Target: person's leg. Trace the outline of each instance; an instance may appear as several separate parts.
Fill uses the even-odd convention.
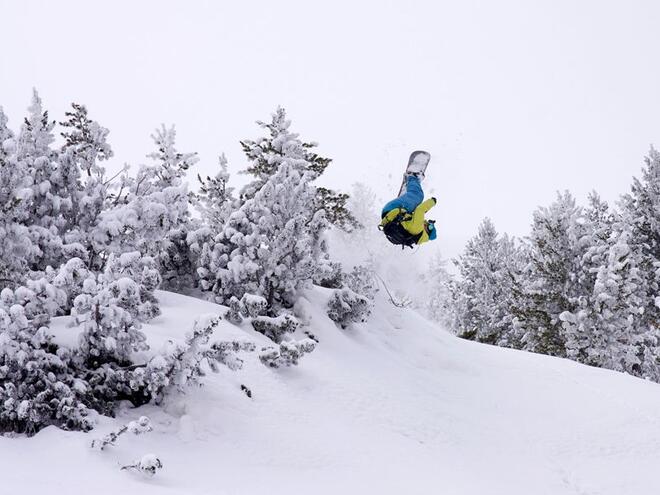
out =
[[[411,175],[407,177],[406,188],[406,192],[401,196],[387,203],[382,211],[382,216],[383,216],[393,209],[398,208],[403,208],[408,212],[412,213],[415,209],[423,200],[424,195],[419,178]]]

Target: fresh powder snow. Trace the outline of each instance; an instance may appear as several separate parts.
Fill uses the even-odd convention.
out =
[[[3,471],[3,486],[8,493],[181,494],[335,494],[339,493],[420,494],[595,494],[652,493],[657,482],[653,473],[660,460],[660,385],[611,371],[584,366],[571,361],[480,344],[456,338],[412,310],[396,308],[377,296],[376,309],[370,321],[341,331],[323,311],[330,292],[316,287],[298,305],[320,344],[298,367],[274,370],[263,366],[252,352],[241,355],[245,362],[242,370],[221,369],[204,377],[202,387],[189,389],[185,395],[170,395],[163,407],[122,408],[115,419],[100,417],[98,426],[89,433],[67,432],[50,426],[31,438],[0,438],[0,464],[12,467]],[[157,350],[171,340],[179,341],[199,315],[224,313],[224,307],[189,297],[158,291],[162,314],[142,327],[152,348]],[[150,418],[154,431],[138,436],[127,434],[101,452],[90,447],[92,441],[142,416]],[[253,340],[259,349],[273,343],[247,326],[239,327],[222,320],[213,337]],[[55,319],[51,327],[59,343],[75,342],[79,328],[70,328],[68,317]],[[163,465],[152,478],[139,470],[141,462],[153,467],[158,459]],[[119,470],[133,464],[139,468]]]

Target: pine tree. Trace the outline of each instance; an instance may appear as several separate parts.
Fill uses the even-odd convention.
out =
[[[216,276],[213,290],[221,302],[228,302],[232,296],[241,298],[246,292],[264,297],[270,309],[279,306],[290,307],[294,301],[294,296],[299,289],[310,286],[315,272],[324,258],[322,233],[327,227],[323,211],[314,211],[315,188],[310,184],[310,174],[301,175],[294,165],[298,158],[285,156],[285,160],[274,175],[270,177],[253,198],[246,201],[229,219],[222,233],[217,237],[209,271]]]
[[[459,336],[491,344],[512,346],[515,341],[511,315],[512,297],[519,270],[517,265],[520,255],[513,240],[506,236],[500,238],[491,220],[487,218],[481,224],[477,235],[467,243],[465,250],[455,263],[459,271],[460,279],[450,287],[453,291],[452,298],[455,304],[455,320],[453,324]]]
[[[59,266],[63,260],[63,243],[61,232],[65,225],[63,213],[70,210],[71,204],[67,191],[61,189],[60,172],[57,153],[51,146],[54,140],[53,129],[56,122],[49,120],[48,112],[43,110],[42,101],[34,89],[32,101],[18,137],[15,160],[25,172],[30,184],[26,191],[30,194],[26,199],[27,213],[25,224],[28,228],[32,242],[36,249],[36,256],[29,260],[31,269],[39,271],[48,266]]]
[[[90,429],[92,424],[82,397],[86,390],[86,383],[73,373],[72,356],[69,351],[54,344],[47,326],[61,303],[66,299],[63,293],[42,279],[37,281],[29,281],[27,286],[21,286],[13,290],[6,288],[0,292],[0,396],[0,431],[12,431],[33,434],[45,426],[54,425],[67,429]]]
[[[110,206],[110,202],[113,198],[112,190],[114,178],[107,178],[105,169],[100,162],[106,161],[114,155],[107,141],[109,131],[90,118],[86,107],[73,102],[71,111],[65,112],[66,120],[59,124],[66,129],[61,134],[65,141],[60,153],[59,164],[63,172],[63,181],[71,192],[72,207],[68,215],[65,235],[66,241],[78,243],[85,252],[80,256],[86,260],[89,267],[99,271],[102,267],[102,255],[96,248],[93,238],[93,234],[102,212]]]
[[[446,328],[455,332],[459,332],[454,326],[457,321],[457,316],[454,311],[454,305],[453,294],[456,293],[455,281],[451,276],[447,270],[445,260],[441,257],[440,253],[436,253],[431,258],[428,264],[428,268],[424,273],[422,277],[428,296],[422,304],[422,308],[427,317],[438,322]]]
[[[36,255],[27,228],[24,224],[29,216],[28,207],[28,201],[31,192],[29,179],[27,173],[27,168],[23,162],[19,162],[16,158],[17,143],[13,133],[7,126],[8,119],[0,106],[0,287],[14,287],[24,279],[29,257]]]
[[[194,204],[207,224],[214,227],[221,227],[235,207],[235,199],[233,196],[233,188],[228,186],[229,176],[227,159],[223,153],[219,158],[219,172],[213,177],[208,176],[204,179],[199,175],[197,176],[200,184],[199,192],[194,195]]]
[[[197,160],[195,153],[179,153],[175,146],[175,129],[162,127],[152,137],[158,150],[148,156],[156,163],[141,166],[134,178],[125,173],[120,181],[119,191],[112,201],[113,205],[101,213],[93,232],[94,247],[97,252],[105,253],[105,259],[111,253],[119,253],[137,251],[156,259],[167,287],[178,287],[178,276],[184,277],[186,270],[191,272],[192,266],[185,240],[190,219],[188,190],[183,178],[186,172]]]
[[[660,305],[656,304],[657,296],[660,292],[660,153],[652,147],[646,159],[641,179],[634,178],[631,192],[623,197],[621,202],[622,222],[630,227],[630,245],[637,259],[639,269],[646,288],[643,305],[645,309],[641,324],[650,331],[660,328]]]
[[[524,285],[513,308],[517,330],[521,333],[523,349],[558,356],[566,356],[566,337],[559,316],[565,312],[571,313],[577,310],[579,297],[583,294],[579,281],[580,261],[584,253],[579,241],[585,233],[583,210],[576,206],[574,199],[569,193],[558,194],[557,200],[548,208],[539,208],[534,214],[529,250],[530,264],[524,276]]]
[[[195,268],[194,275],[198,286],[204,290],[209,290],[214,282],[214,275],[208,271],[211,261],[215,237],[223,230],[224,226],[230,215],[237,207],[237,201],[233,194],[233,188],[228,186],[229,174],[227,168],[227,160],[224,154],[219,157],[219,172],[213,177],[208,176],[204,178],[198,175],[200,186],[199,192],[193,196],[193,203],[201,215],[201,222],[192,223],[186,237],[186,242],[189,247],[193,264]]]
[[[14,134],[8,126],[8,118],[4,112],[3,106],[0,106],[0,164],[4,164],[8,161],[9,152],[15,145],[13,142]]]
[[[245,172],[255,178],[241,190],[240,196],[243,201],[252,198],[271,176],[275,174],[287,156],[297,155],[298,160],[291,165],[295,167],[301,167],[300,172],[308,172],[313,181],[323,174],[332,160],[321,156],[313,150],[318,144],[311,142],[303,142],[298,139],[298,135],[289,130],[291,122],[287,119],[285,110],[279,106],[273,115],[270,123],[256,122],[270,134],[255,141],[249,140],[241,141],[241,145],[250,163]],[[360,225],[347,208],[348,195],[344,193],[338,193],[330,189],[319,187],[316,192],[315,205],[316,210],[324,209],[329,222],[342,229],[349,231]],[[289,149],[292,145],[296,150]]]

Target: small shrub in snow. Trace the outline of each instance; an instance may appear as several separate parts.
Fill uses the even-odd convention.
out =
[[[370,300],[373,300],[378,289],[377,282],[375,278],[375,273],[372,267],[363,265],[359,265],[354,267],[351,273],[345,275],[344,278],[345,285],[356,293],[366,297]]]
[[[203,364],[207,363],[211,371],[217,371],[220,365],[226,366],[233,370],[240,369],[243,362],[235,353],[241,351],[255,351],[254,343],[237,341],[208,343],[211,335],[221,320],[217,315],[206,315],[196,320],[192,333],[187,336],[184,344],[175,344],[171,342],[165,352],[152,358],[145,366],[137,367],[124,376],[132,390],[139,392],[153,400],[157,403],[161,402],[168,390],[174,388],[179,391],[184,391],[185,387],[189,385],[199,384],[199,378],[205,375]]]
[[[110,433],[102,438],[93,440],[91,446],[93,449],[103,450],[108,446],[114,446],[118,438],[127,432],[136,435],[143,434],[154,430],[148,417],[142,415],[138,420],[132,421],[124,425],[120,428]]]
[[[268,305],[266,299],[260,296],[246,293],[243,296],[240,301],[240,306],[243,316],[253,318],[264,314],[266,310]]]
[[[341,288],[343,276],[341,263],[329,261],[328,262],[319,264],[318,268],[313,277],[314,284],[323,287],[333,289]]]
[[[245,393],[248,398],[252,398],[252,391],[246,386],[242,384],[240,388]]]
[[[278,347],[269,347],[263,348],[259,357],[262,363],[268,367],[275,368],[295,366],[299,364],[299,360],[304,354],[312,352],[316,346],[316,342],[310,339],[306,339],[299,341],[289,341],[281,342]]]
[[[138,471],[150,477],[155,475],[158,470],[162,469],[163,465],[159,458],[153,454],[148,454],[143,456],[140,460],[135,462],[132,464],[124,466],[120,469],[124,470],[133,469]]]
[[[258,316],[251,321],[253,327],[257,332],[261,333],[275,342],[278,343],[282,342],[284,336],[288,333],[293,333],[298,328],[299,324],[295,317],[288,314],[284,314],[276,317]]]
[[[239,325],[243,322],[242,311],[242,307],[239,299],[234,296],[229,300],[228,306],[229,310],[225,313],[224,318],[229,322],[235,325]]]
[[[340,290],[336,290],[330,299],[327,306],[327,313],[329,317],[342,328],[347,328],[350,323],[365,322],[371,311],[371,305],[369,300],[365,297],[356,293],[347,287]]]
[[[219,342],[214,342],[206,352],[205,350],[205,356],[208,360],[209,367],[214,371],[218,370],[218,364],[221,364],[234,371],[242,368],[243,364],[243,360],[238,357],[237,352],[245,351],[246,352],[253,352],[256,348],[255,344],[251,342],[241,341],[223,341]]]

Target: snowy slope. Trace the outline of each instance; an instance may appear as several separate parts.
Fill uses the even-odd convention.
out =
[[[323,314],[324,292],[315,289],[297,309],[308,316],[311,330],[321,343],[296,369],[268,370],[252,355],[245,355],[245,369],[208,375],[205,386],[169,402],[166,411],[149,406],[124,410],[116,420],[102,419],[97,429],[85,435],[48,428],[32,438],[0,438],[1,493],[134,494],[365,494],[610,494],[614,495],[656,493],[657,481],[653,475],[660,462],[660,386],[609,371],[590,368],[569,361],[476,344],[455,338],[410,310],[397,309],[381,301],[371,322],[342,332]],[[144,328],[155,348],[169,338],[179,339],[189,329],[196,314],[220,311],[218,306],[184,296],[160,292],[163,315]],[[89,441],[144,413],[153,420],[155,431],[141,437],[123,437],[116,447],[100,452],[90,450]],[[164,469],[152,479],[118,468],[152,451],[163,461]],[[267,344],[262,335],[223,322],[215,336],[239,336]],[[53,325],[61,342],[76,338],[62,318]],[[251,400],[239,389],[242,383],[254,392]]]

